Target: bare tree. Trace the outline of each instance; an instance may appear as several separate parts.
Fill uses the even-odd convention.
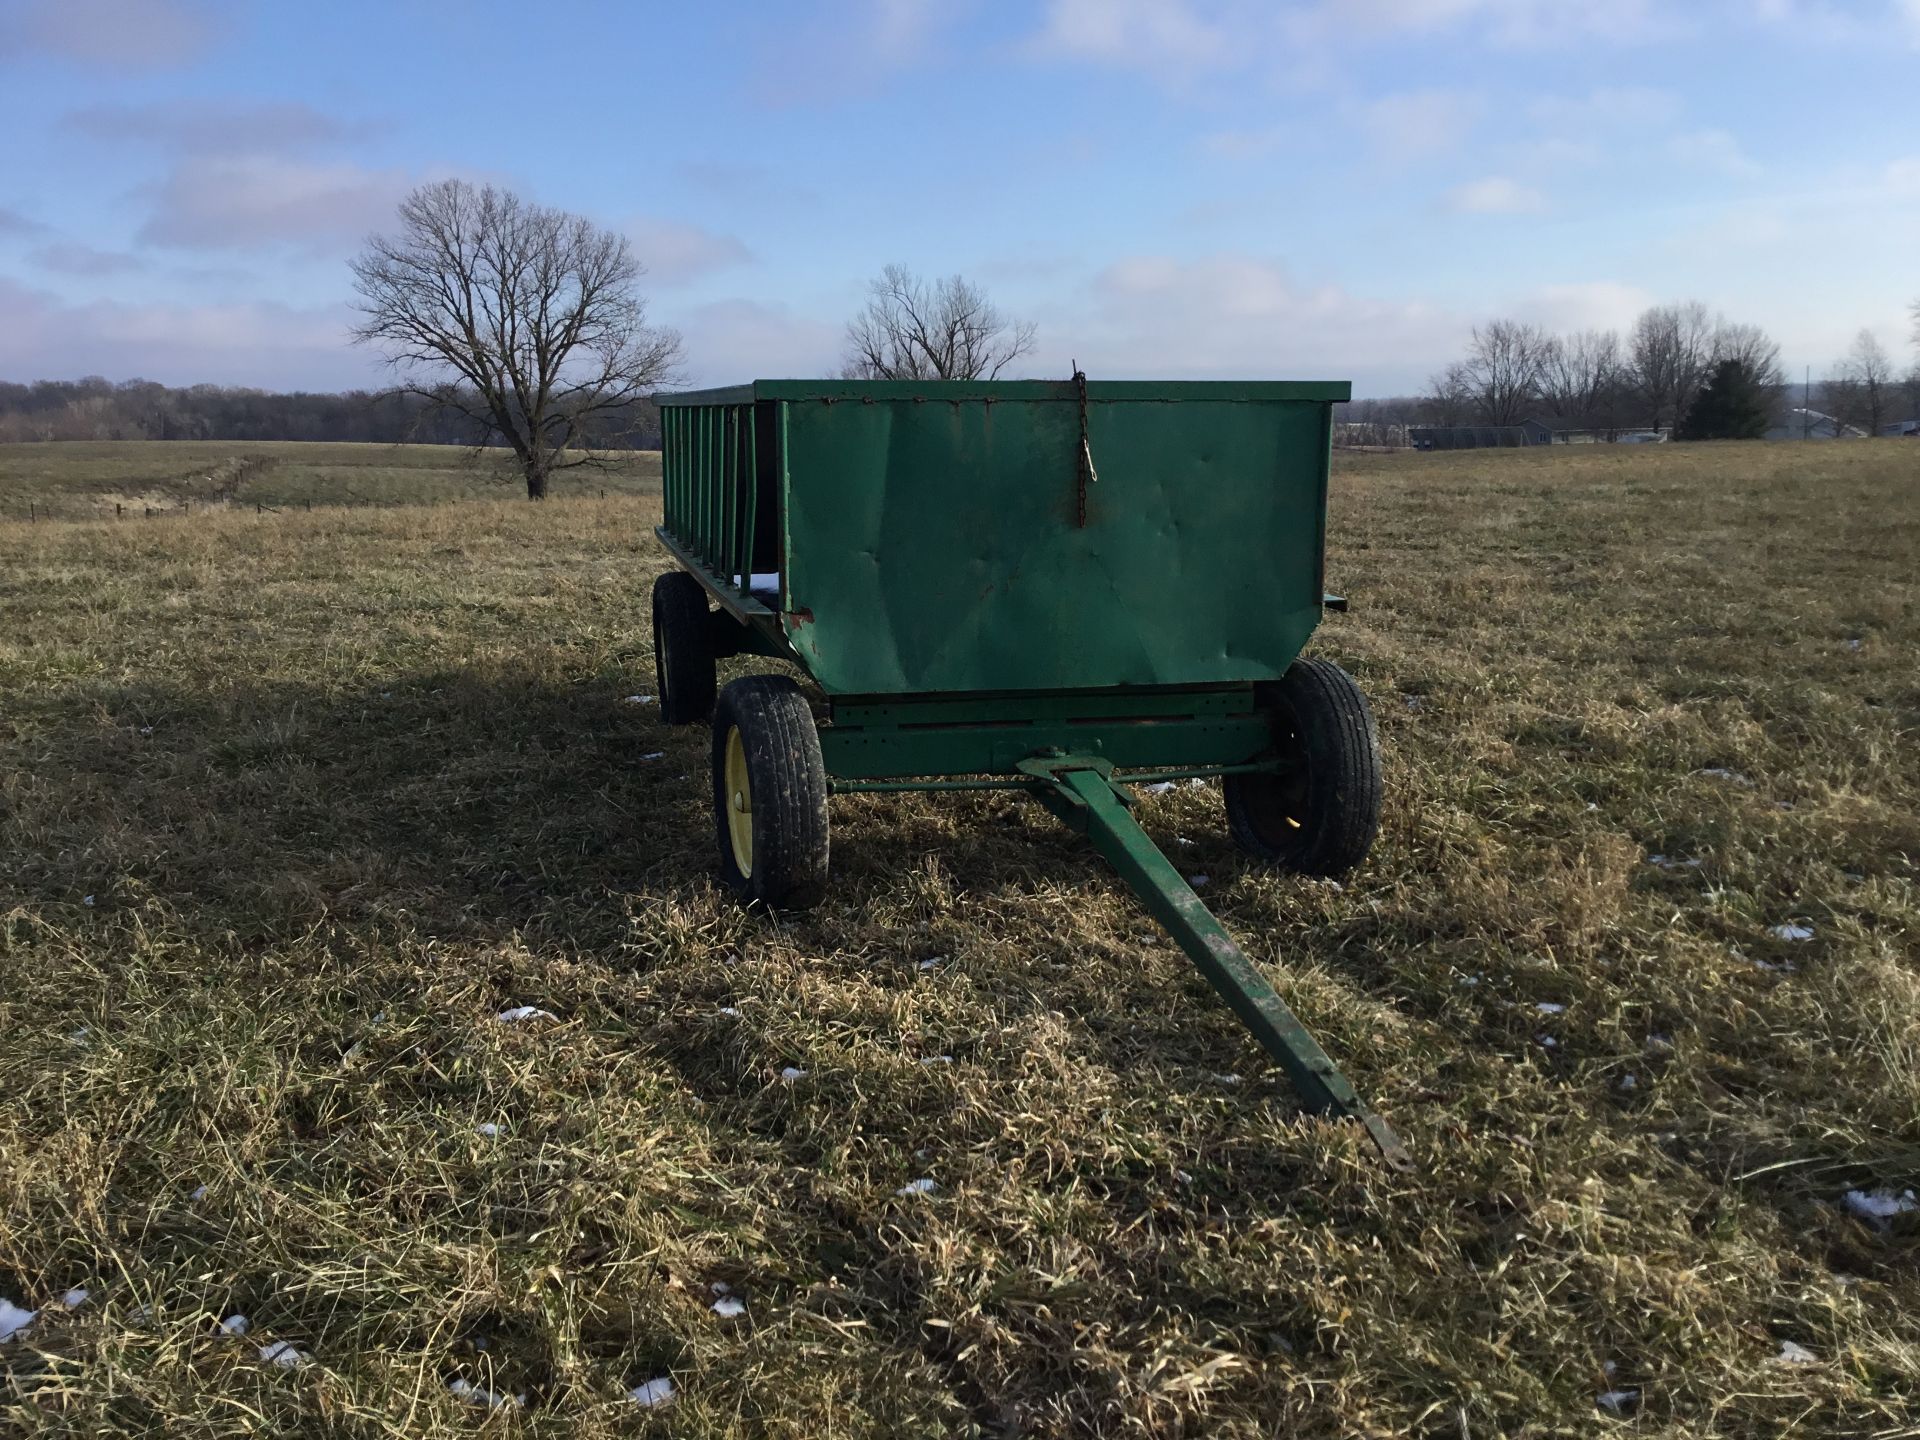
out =
[[[372,237],[352,264],[362,317],[353,338],[380,348],[399,376],[398,390],[460,413],[513,450],[524,473],[529,499],[544,499],[553,472],[598,462],[597,449],[617,441],[620,427],[632,425],[638,400],[674,374],[682,351],[677,334],[649,326],[636,285],[643,271],[624,237],[564,211],[533,205],[504,190],[449,180],[418,188],[400,204],[398,234]]]
[[[1839,387],[1829,386],[1830,396],[1847,407],[1845,411],[1835,410],[1843,418],[1860,425],[1871,435],[1877,435],[1888,418],[1888,411],[1895,398],[1894,388],[1897,382],[1893,361],[1869,329],[1862,328],[1847,356],[1838,367]]]
[[[1655,428],[1676,423],[1690,405],[1714,359],[1714,335],[1723,327],[1699,301],[1647,309],[1637,320],[1627,346],[1634,385],[1651,413]]]
[[[1587,331],[1551,340],[1542,369],[1541,400],[1557,418],[1575,429],[1601,429],[1611,410],[1610,400],[1620,385],[1623,368],[1620,340],[1616,331]]]
[[[1779,345],[1758,326],[1728,322],[1720,318],[1716,323],[1711,346],[1710,368],[1725,360],[1738,360],[1762,387],[1770,392],[1777,392],[1785,386],[1785,377],[1779,361]]]
[[[847,353],[842,374],[848,378],[883,379],[997,379],[1008,365],[1032,350],[1036,331],[1032,322],[1015,322],[1001,313],[978,286],[958,275],[927,282],[900,265],[889,265],[871,285],[869,302],[847,327]]]
[[[1463,365],[1463,378],[1478,419],[1487,425],[1506,426],[1519,424],[1539,400],[1553,339],[1536,325],[1512,320],[1497,320],[1474,330],[1472,347]]]
[[[1467,368],[1463,362],[1454,362],[1429,379],[1429,393],[1420,400],[1420,408],[1423,418],[1434,425],[1455,426],[1468,423],[1473,414],[1473,399],[1467,377]]]

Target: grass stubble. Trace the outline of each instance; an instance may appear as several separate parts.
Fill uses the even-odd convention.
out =
[[[1416,1152],[1420,1174],[1388,1174],[1353,1128],[1301,1119],[1282,1079],[1096,858],[1037,809],[1002,795],[836,799],[834,890],[819,911],[787,920],[745,914],[717,888],[706,802],[706,732],[659,725],[647,622],[657,498],[197,514],[135,523],[0,524],[0,1296],[41,1314],[0,1349],[0,1427],[17,1434],[753,1436],[1900,1436],[1920,1434],[1920,1213],[1862,1219],[1842,1199],[1920,1180],[1920,976],[1915,971],[1920,449],[1874,442],[1351,459],[1337,471],[1328,576],[1354,603],[1313,645],[1352,669],[1378,711],[1390,774],[1387,824],[1371,863],[1341,887],[1266,874],[1233,851],[1211,788],[1151,800],[1143,821]],[[664,1376],[675,1398],[648,1410],[626,1392]],[[259,1351],[284,1340],[310,1359],[282,1369]]]

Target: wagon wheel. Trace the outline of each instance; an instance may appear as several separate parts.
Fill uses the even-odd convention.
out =
[[[1302,874],[1334,877],[1355,868],[1365,858],[1379,830],[1383,788],[1377,732],[1367,701],[1351,677],[1331,661],[1297,659],[1279,683],[1257,689],[1287,768],[1271,773],[1231,775],[1223,785],[1229,827],[1237,844],[1251,854]]]
[[[720,694],[713,725],[714,810],[722,873],[728,885],[750,902],[778,909],[804,909],[818,902],[824,892],[829,869],[828,784],[818,733],[806,701],[795,682],[783,676],[755,675],[732,682]]]
[[[654,657],[662,718],[669,724],[686,724],[707,719],[713,709],[716,684],[716,661],[709,633],[709,613],[705,589],[695,577],[677,569],[657,578],[652,591]]]

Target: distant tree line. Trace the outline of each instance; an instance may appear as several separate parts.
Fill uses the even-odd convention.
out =
[[[489,443],[487,429],[458,408],[415,395],[355,390],[339,393],[277,392],[248,388],[199,385],[175,388],[140,379],[117,382],[94,376],[72,381],[0,382],[0,441],[188,439],[244,442],[277,440],[470,445]],[[608,448],[659,448],[658,413],[649,400],[630,400],[622,424],[608,426]]]
[[[1533,419],[1555,430],[1588,431],[1607,438],[1631,431],[1659,430],[1708,439],[1699,426],[1711,423],[1711,435],[1753,435],[1775,424],[1790,426],[1811,410],[1868,434],[1920,412],[1920,364],[1904,376],[1870,331],[1862,330],[1849,353],[1815,391],[1789,383],[1781,368],[1778,345],[1758,326],[1731,321],[1696,300],[1648,308],[1627,332],[1592,330],[1561,336],[1524,321],[1503,318],[1475,328],[1468,353],[1436,374],[1400,424],[1514,426]],[[1708,400],[1697,424],[1689,420],[1704,398]],[[1915,344],[1920,347],[1920,311],[1917,306]],[[1380,423],[1390,419],[1383,413],[1364,418]]]

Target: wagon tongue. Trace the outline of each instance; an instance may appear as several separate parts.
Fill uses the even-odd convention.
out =
[[[1019,770],[1045,783],[1034,788],[1035,796],[1070,827],[1085,834],[1187,954],[1269,1054],[1284,1068],[1304,1104],[1312,1110],[1358,1120],[1392,1169],[1413,1171],[1411,1156],[1385,1120],[1371,1110],[1262,973],[1212,915],[1189,884],[1132,818],[1129,795],[1112,780],[1112,765],[1096,756],[1039,756],[1019,763]]]

